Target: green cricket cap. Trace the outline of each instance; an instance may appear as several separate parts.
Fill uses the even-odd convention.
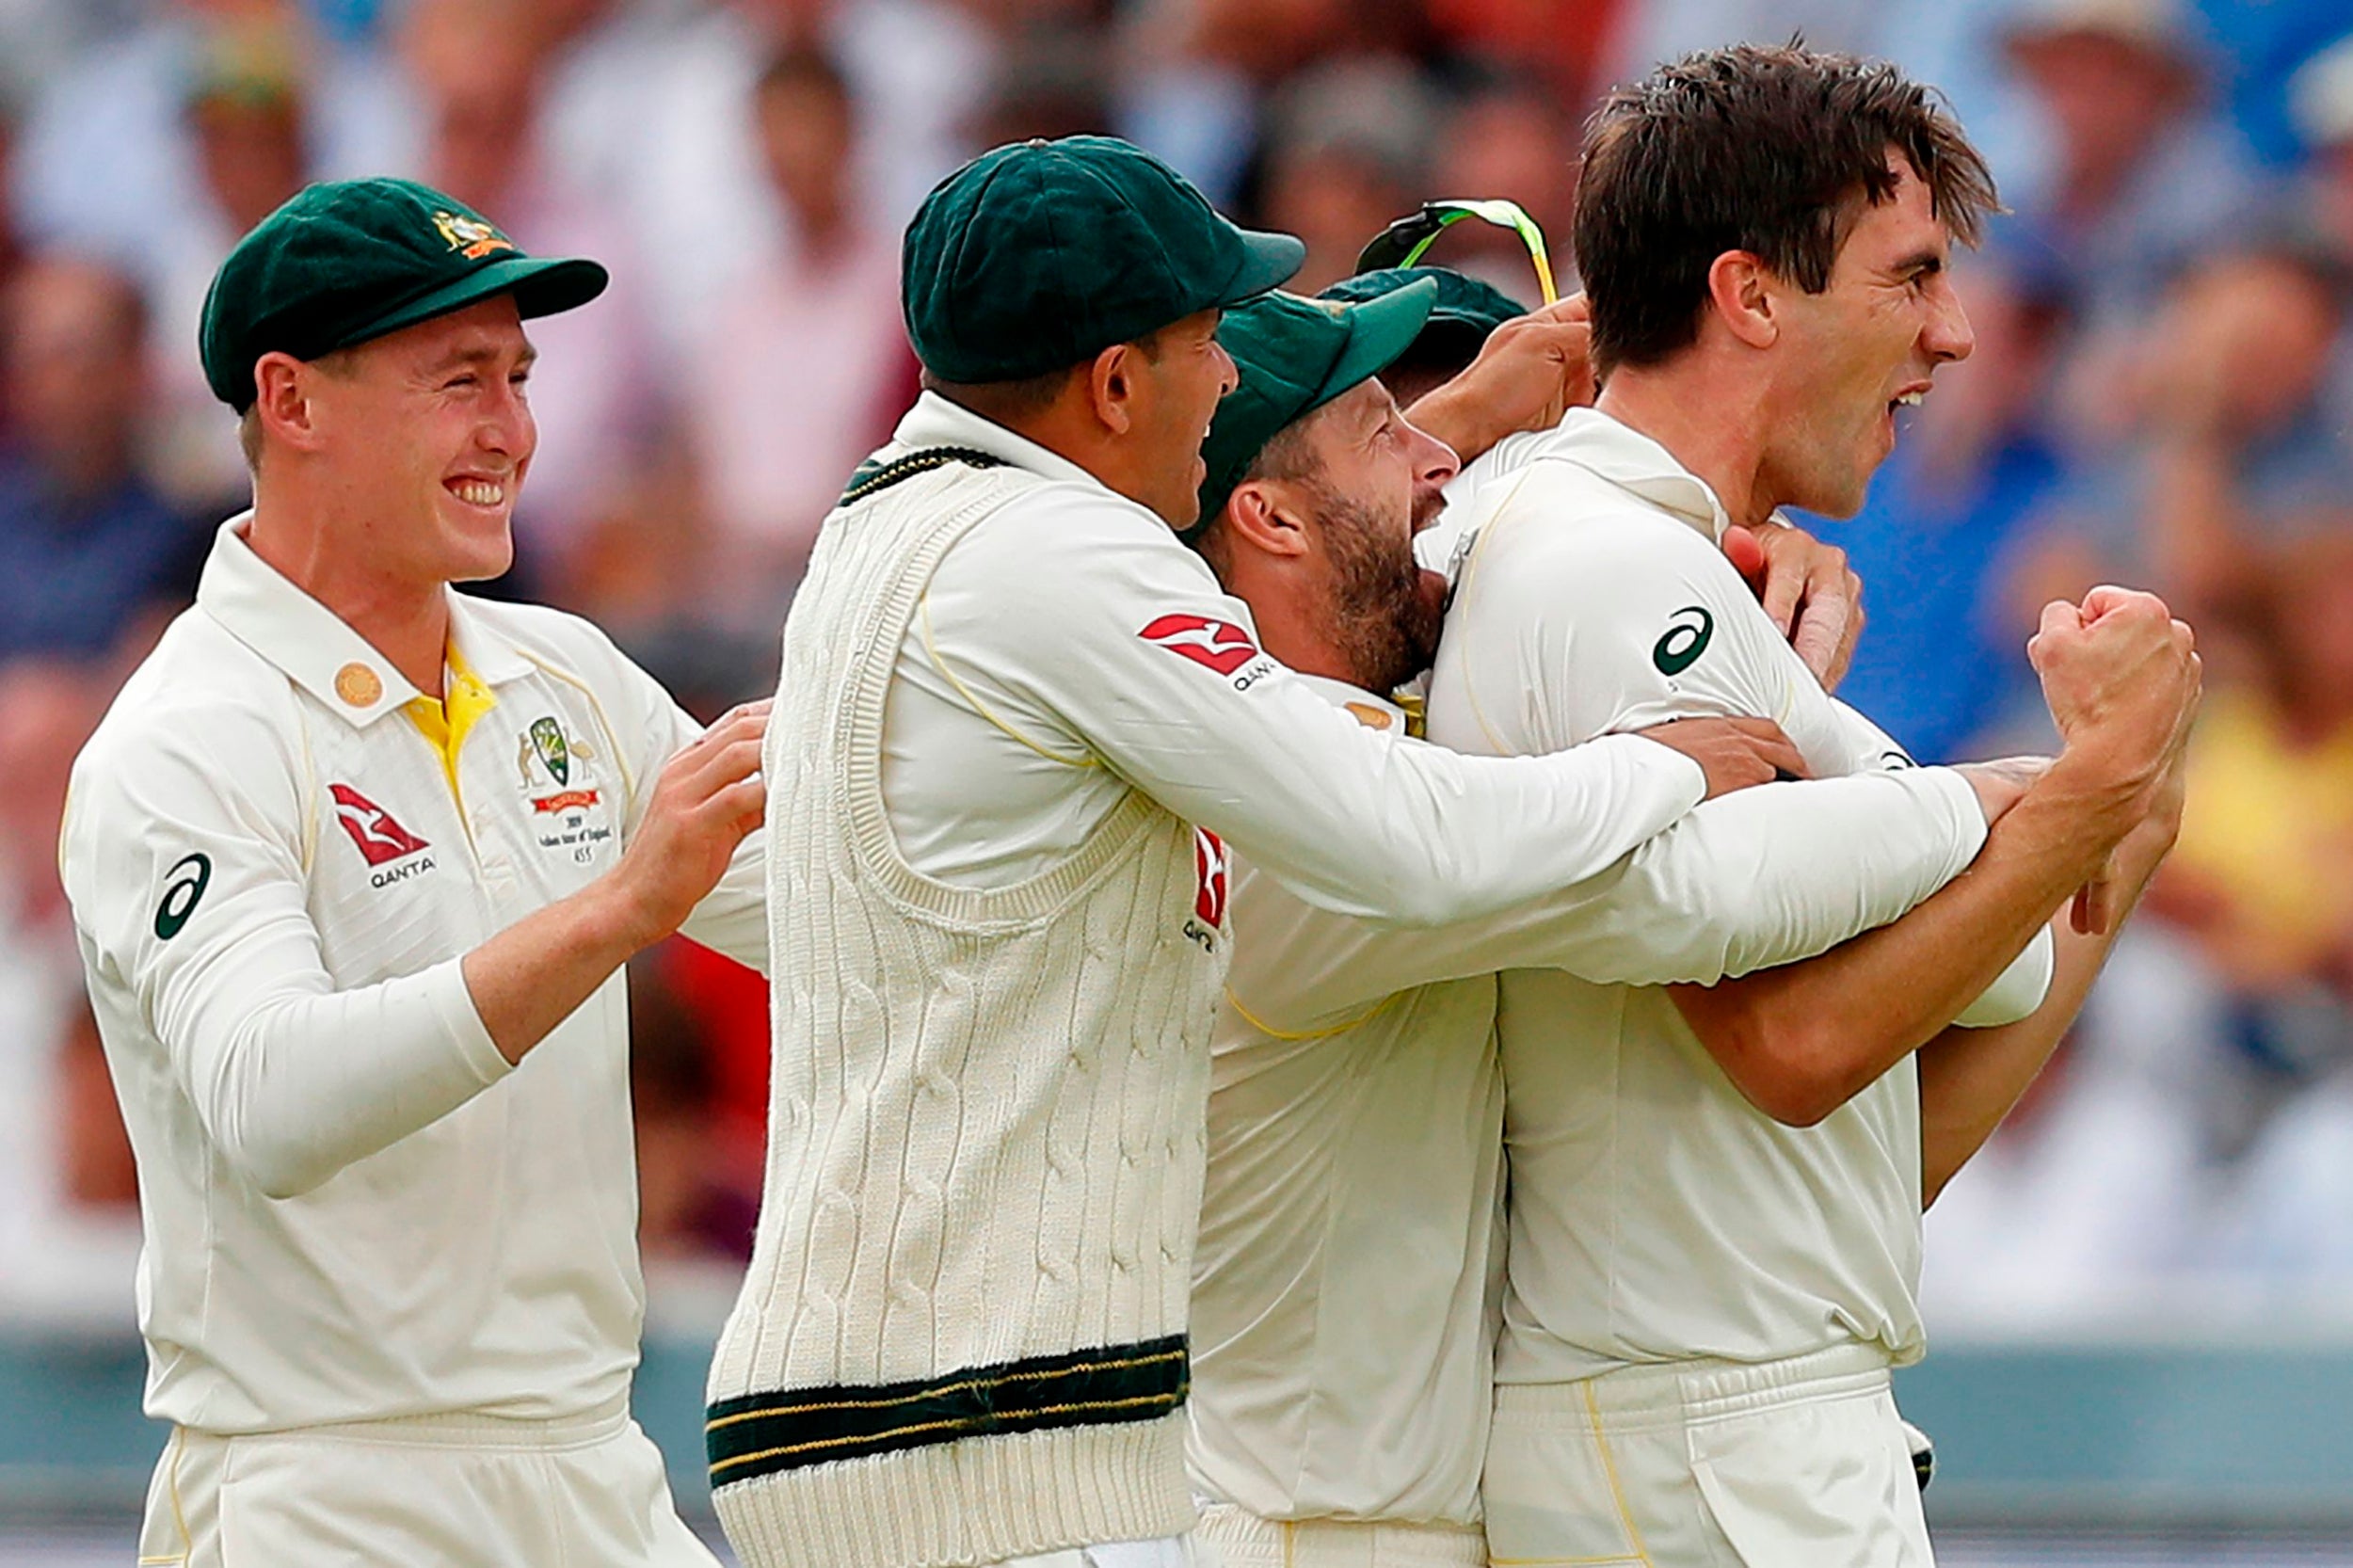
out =
[[[1273,293],[1225,312],[1217,335],[1237,366],[1240,384],[1218,406],[1202,450],[1207,474],[1202,488],[1200,519],[1188,536],[1214,519],[1260,452],[1284,428],[1383,371],[1409,348],[1424,328],[1437,295],[1436,283],[1423,280],[1362,302],[1351,303]]]
[[[1114,344],[1138,339],[1197,312],[1253,299],[1291,277],[1305,261],[1305,247],[1295,236],[1243,231],[1218,214],[1195,187],[1160,160],[1116,137],[1079,136],[1000,146],[968,163],[930,192],[907,228],[903,249],[903,308],[911,343],[921,364],[944,381],[970,384],[1025,379],[1079,364]]]
[[[1465,363],[1475,357],[1488,336],[1506,322],[1528,312],[1528,308],[1497,287],[1454,268],[1430,265],[1376,269],[1345,279],[1324,289],[1318,297],[1353,303],[1375,298],[1427,280],[1436,283],[1436,299],[1420,340],[1416,344],[1417,352],[1434,360],[1459,360]]]
[[[214,393],[242,414],[256,398],[253,365],[265,353],[280,351],[310,360],[503,294],[511,294],[523,318],[557,313],[593,300],[608,284],[607,270],[593,260],[530,257],[479,214],[451,197],[408,180],[379,177],[313,184],[296,195],[240,239],[211,281],[200,325],[200,351],[206,378]]]

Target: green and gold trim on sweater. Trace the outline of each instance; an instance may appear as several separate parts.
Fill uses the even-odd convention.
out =
[[[733,1397],[710,1406],[706,1431],[712,1482],[715,1488],[788,1469],[1001,1433],[1159,1419],[1183,1406],[1191,1385],[1187,1338],[1180,1335],[1141,1343],[1032,1358],[898,1384],[809,1388]]]

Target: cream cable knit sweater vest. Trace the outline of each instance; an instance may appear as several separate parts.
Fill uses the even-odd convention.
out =
[[[1132,792],[1064,865],[999,891],[956,888],[919,875],[897,854],[880,791],[881,735],[888,678],[935,567],[957,537],[1041,480],[1018,471],[916,460],[828,520],[786,631],[782,682],[767,748],[774,1047],[766,1191],[754,1256],[711,1372],[709,1442],[716,1505],[731,1542],[752,1568],[891,1568],[979,1563],[1079,1544],[1170,1535],[1193,1521],[1183,1468],[1187,1295],[1202,1176],[1209,1028],[1225,961],[1184,935],[1199,889],[1194,829]]]

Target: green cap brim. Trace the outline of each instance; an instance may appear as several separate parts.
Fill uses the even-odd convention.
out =
[[[600,264],[585,259],[516,256],[497,261],[473,270],[465,277],[353,328],[328,350],[353,346],[503,294],[513,295],[520,316],[527,319],[559,313],[590,302],[605,290],[610,275]]]
[[[1302,416],[1386,369],[1410,348],[1429,320],[1436,299],[1436,283],[1424,281],[1353,307],[1350,312],[1351,335],[1315,399]]]
[[[1286,233],[1240,230],[1245,254],[1241,268],[1213,302],[1218,308],[1242,303],[1271,291],[1291,279],[1305,264],[1306,248],[1299,238]]]

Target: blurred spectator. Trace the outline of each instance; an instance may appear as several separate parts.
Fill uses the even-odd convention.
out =
[[[1003,50],[990,91],[974,115],[969,139],[974,147],[992,147],[1032,138],[1054,139],[1069,136],[1108,134],[1112,123],[1108,72],[1101,37],[1084,30],[1058,28],[1027,32]]]
[[[211,278],[236,240],[306,184],[308,164],[303,44],[288,22],[214,24],[200,35],[182,120],[196,156],[198,183],[184,220],[160,232],[148,266],[150,305],[157,322],[158,476],[167,491],[194,508],[223,515],[243,505],[250,483],[233,425],[205,380],[195,352],[202,300]]]
[[[838,61],[869,129],[848,180],[867,222],[895,236],[930,187],[968,154],[968,127],[996,74],[997,42],[981,20],[940,0],[728,0],[678,25],[661,25],[618,9],[575,40],[555,78],[559,90],[550,121],[556,163],[572,172],[632,233],[675,238],[648,270],[652,325],[681,365],[692,364],[706,302],[728,296],[784,248],[791,220],[764,170],[753,103],[760,72],[780,48],[820,46]]]
[[[45,87],[25,126],[14,184],[19,217],[33,241],[98,251],[136,269],[176,252],[184,230],[207,223],[210,202],[195,130],[184,112],[208,59],[225,37],[290,38],[306,104],[303,165],[316,178],[341,178],[412,167],[413,129],[394,70],[377,52],[316,39],[288,0],[175,0],[145,25],[102,41]]]
[[[1927,405],[1906,423],[1895,454],[1874,478],[1866,504],[1850,525],[1831,531],[1865,581],[1874,615],[1841,693],[1925,762],[1951,760],[1978,752],[1973,743],[2015,704],[2040,704],[2004,595],[2009,564],[2062,474],[2047,428],[2046,385],[2069,328],[2070,305],[2055,276],[2022,256],[1968,264],[1961,282],[1977,344],[1969,360],[1941,369]]]
[[[15,417],[11,440],[0,452],[0,661],[33,654],[94,659],[116,648],[139,619],[177,606],[191,594],[210,532],[159,496],[138,469],[150,388],[141,371],[147,360],[146,312],[131,280],[96,264],[49,257],[24,267],[5,296],[5,348],[0,350]]]
[[[2119,453],[2093,467],[2059,505],[2058,531],[2024,571],[2017,613],[2023,624],[2030,606],[2111,578],[2156,588],[2218,644],[2247,603],[2265,548],[2306,530],[2353,491],[2353,456],[2326,395],[2345,327],[2343,268],[2307,246],[2281,243],[2233,246],[2202,258],[2174,283],[2160,312],[2115,363],[2105,399],[2126,437]]]
[[[2024,223],[2062,261],[2070,288],[2099,317],[2122,320],[2144,309],[2181,261],[2250,210],[2263,187],[2244,142],[2209,108],[2201,40],[2184,0],[2021,0],[2005,38],[2009,61],[2029,88],[2056,145],[2041,188],[2009,191]]]
[[[2339,515],[2332,526],[2278,551],[2263,552],[2254,677],[2211,691],[2193,741],[2189,784],[2196,802],[2152,904],[2164,917],[2195,936],[2209,963],[2232,990],[2256,1006],[2310,986],[2353,1000],[2353,515]],[[2344,1013],[2327,1020],[2338,1052],[2349,1045]],[[2283,1046],[2272,1054],[2310,1055]]]
[[[1259,216],[1267,227],[1297,234],[1307,245],[1306,262],[1287,288],[1311,295],[1352,272],[1360,248],[1392,219],[1418,207],[1428,187],[1428,155],[1445,109],[1435,88],[1403,61],[1391,57],[1359,56],[1316,67],[1288,83],[1273,102]]]
[[[1501,78],[1474,88],[1449,114],[1426,195],[1443,198],[1508,198],[1523,207],[1545,232],[1558,289],[1564,295],[1577,288],[1569,243],[1576,200],[1577,127],[1557,99],[1528,79]],[[1464,222],[1448,229],[1427,260],[1469,272],[1517,297],[1537,300],[1538,292],[1527,249],[1515,233],[1481,222]]]
[[[824,54],[796,47],[776,56],[762,73],[753,103],[767,177],[792,220],[789,248],[734,292],[708,302],[697,326],[695,373],[685,380],[693,439],[718,529],[713,586],[730,594],[736,618],[774,628],[824,518],[859,459],[881,442],[914,392],[914,364],[900,317],[897,236],[877,230],[850,185],[860,134],[857,111],[842,73]]]
[[[650,449],[668,426],[664,387],[644,313],[645,251],[658,253],[690,242],[668,231],[637,232],[547,156],[541,131],[541,103],[554,38],[545,0],[412,0],[402,29],[403,54],[426,111],[423,178],[483,213],[530,252],[589,256],[607,265],[614,282],[590,309],[532,322],[529,333],[542,359],[528,391],[540,441],[518,511],[518,555],[524,569],[544,571],[571,548],[585,515],[648,461]]]
[[[108,702],[121,668],[43,657],[0,662],[0,1313],[128,1330],[139,1229],[136,1208],[128,1206],[126,1142],[80,982],[55,856],[70,764]]]
[[[2313,199],[2308,207],[2316,227],[2341,257],[2353,262],[2353,34],[2349,34],[2300,70],[2293,83],[2293,103],[2297,128],[2313,162],[2309,177]]]

